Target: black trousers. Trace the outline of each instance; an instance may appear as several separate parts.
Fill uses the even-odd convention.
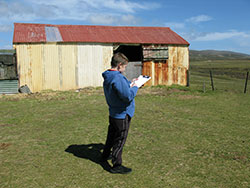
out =
[[[110,117],[109,118],[109,124],[107,137],[104,149],[102,156],[104,159],[108,158],[111,153],[112,155],[112,163],[114,166],[121,165],[122,163],[122,153],[124,145],[125,144],[128,133],[131,117],[127,115],[125,119],[117,119]],[[111,151],[112,148],[112,153]]]

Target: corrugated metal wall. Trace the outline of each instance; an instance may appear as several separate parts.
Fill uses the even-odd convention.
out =
[[[18,93],[18,80],[0,80],[0,94],[11,94]]]
[[[103,79],[101,73],[110,67],[110,63],[113,53],[113,44],[74,43],[70,44],[50,43],[48,44],[21,44],[15,45],[16,49],[17,57],[19,80],[21,86],[26,84],[32,92],[35,92],[48,89],[57,90],[65,90],[81,88],[91,86],[102,86]],[[188,46],[169,45],[168,48],[169,58],[166,60],[154,61],[147,61],[143,62],[142,74],[151,76],[152,78],[146,85],[170,85],[174,84],[183,85],[187,85],[187,71],[189,68],[189,51]]]
[[[169,45],[168,48],[169,53],[169,57],[167,60],[153,61],[147,61],[143,62],[143,66],[142,73],[143,75],[147,75],[152,77],[152,79],[144,85],[152,86],[150,85],[169,85],[176,84],[185,86],[187,83],[187,71],[189,68],[189,50],[188,46]]]
[[[30,48],[28,56],[29,54],[30,58],[30,62],[29,65],[31,66],[30,68],[32,72],[31,73],[31,77],[29,78],[31,81],[31,87],[32,87],[34,91],[39,91],[41,90],[43,85],[44,85],[43,74],[43,66],[42,62],[43,58],[42,57],[43,53],[43,49],[41,45],[33,45],[32,47],[28,47]],[[21,86],[23,85],[25,84],[21,84]],[[36,84],[39,83],[41,84]],[[23,71],[25,71],[24,69]],[[21,79],[20,80],[21,82]]]
[[[102,72],[110,67],[110,61],[113,54],[113,48],[112,44],[108,45],[79,43],[77,44],[60,44],[52,43],[50,44],[23,44],[15,45],[17,56],[18,70],[20,85],[21,86],[26,84],[32,92],[35,92],[48,89],[57,90],[67,90],[90,86],[102,86],[103,79],[101,75]]]
[[[83,43],[78,45],[78,66],[79,86],[80,88],[90,86],[102,86],[103,79],[101,73],[105,70],[109,68],[110,68],[110,63],[113,53],[113,46],[112,44],[108,45],[100,44],[89,44]]]
[[[30,45],[18,45],[16,49],[17,57],[17,64],[19,79],[19,83],[20,85],[24,85],[26,84],[30,87],[32,87],[31,76],[31,70],[30,72],[31,66],[30,53],[31,49]],[[20,53],[20,57],[19,55]]]
[[[42,61],[43,79],[43,83],[42,87],[43,89],[47,89],[60,90],[60,79],[62,79],[58,76],[60,75],[59,70],[60,63],[59,56],[58,45],[44,45],[43,48]],[[35,83],[33,84],[37,84],[39,83]],[[33,87],[31,90],[33,91]]]
[[[77,64],[77,57],[78,53],[77,49],[77,45],[69,44],[60,45],[59,52],[59,71],[60,85],[60,89],[66,90],[74,88],[78,88],[78,80],[77,73],[78,75],[77,69],[78,65]]]

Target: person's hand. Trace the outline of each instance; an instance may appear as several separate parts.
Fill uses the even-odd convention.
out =
[[[138,78],[134,78],[132,81],[132,83],[136,81],[137,79],[138,81]]]
[[[137,84],[135,83],[133,83],[129,86],[132,87],[138,87],[139,88]]]
[[[138,86],[135,81],[139,79],[138,78],[134,78],[131,83],[130,86],[131,87],[136,87],[134,86],[138,87]]]

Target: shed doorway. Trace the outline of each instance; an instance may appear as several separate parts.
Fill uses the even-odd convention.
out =
[[[142,74],[142,60],[143,56],[142,51],[142,46],[140,45],[120,45],[116,47],[114,47],[114,53],[120,52],[124,54],[129,60],[129,63],[127,67],[125,73],[124,71],[124,76],[129,80],[131,81],[134,78],[136,78]]]

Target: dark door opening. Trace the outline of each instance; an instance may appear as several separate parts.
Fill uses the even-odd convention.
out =
[[[15,52],[1,52],[0,50],[0,80],[16,80],[18,79],[17,72],[17,67],[16,56]]]
[[[131,79],[136,78],[142,74],[142,46],[140,45],[136,46],[132,45],[121,45],[116,49],[115,48],[114,53],[120,52],[124,54],[129,60],[129,63],[124,74],[128,80],[133,80]]]

